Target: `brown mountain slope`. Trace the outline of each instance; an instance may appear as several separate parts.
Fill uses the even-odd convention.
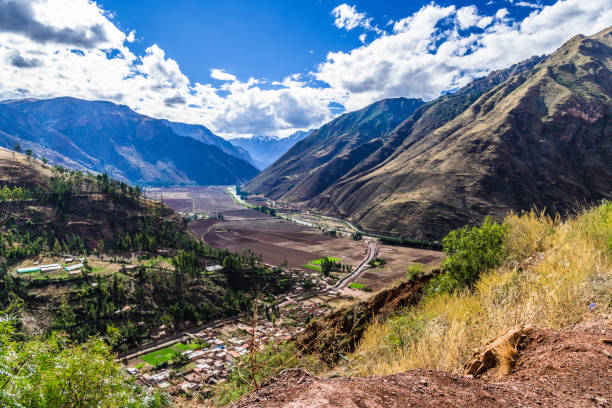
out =
[[[295,145],[277,161],[252,180],[246,187],[247,191],[264,192],[268,197],[294,201],[306,201],[320,193],[382,146],[391,131],[424,103],[419,99],[396,98],[383,100],[370,105],[361,110],[345,114],[325,125]]]
[[[323,191],[302,204],[350,219],[368,229],[391,232],[417,238],[439,238],[452,229],[468,223],[476,223],[487,214],[499,219],[509,209],[547,208],[550,212],[571,210],[578,204],[612,197],[612,74],[612,28],[590,37],[577,36],[537,65],[509,71],[510,75],[480,86],[480,92],[465,93],[465,89],[452,96],[443,97],[422,107],[396,129],[379,149]],[[290,201],[292,196],[286,194],[275,197]],[[247,187],[265,193],[259,189],[251,182]]]

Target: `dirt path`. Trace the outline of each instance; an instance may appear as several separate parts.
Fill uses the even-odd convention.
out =
[[[612,338],[611,320],[604,320],[599,322],[562,331],[534,328],[525,333],[514,370],[501,380],[495,368],[489,370],[480,378],[426,370],[414,370],[392,376],[356,378],[322,379],[311,375],[302,369],[288,370],[264,384],[259,391],[248,394],[231,406],[235,408],[258,407],[264,408],[297,407],[304,408],[327,407],[349,408],[376,407],[592,407],[612,407],[612,345],[607,342]]]

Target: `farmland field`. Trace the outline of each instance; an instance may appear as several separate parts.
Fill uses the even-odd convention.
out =
[[[406,275],[406,270],[409,266],[417,263],[425,265],[426,268],[433,268],[439,266],[444,257],[444,253],[437,251],[411,248],[378,244],[379,252],[378,257],[387,262],[383,265],[375,268],[371,267],[355,281],[358,283],[363,284],[375,291],[389,286],[401,279],[405,279]]]
[[[192,350],[196,350],[207,345],[201,345],[196,343],[192,343],[184,344],[179,342],[171,346],[160,349],[144,355],[140,357],[140,359],[153,366],[161,364],[170,360],[175,356],[187,351]]]
[[[224,186],[157,188],[146,192],[162,199],[168,206],[180,212],[204,212],[212,214],[223,213],[223,221],[214,218],[193,220],[190,224],[190,228],[197,236],[215,248],[225,248],[241,252],[248,249],[262,255],[264,262],[278,266],[286,260],[291,267],[304,268],[315,271],[322,258],[327,257],[355,267],[362,261],[367,250],[367,245],[362,241],[324,235],[321,230],[274,217],[249,209],[234,201]],[[399,279],[405,278],[406,267],[416,262],[432,267],[438,264],[443,256],[440,252],[379,244],[379,256],[387,262],[384,266],[367,270],[357,281],[375,290],[388,286]]]

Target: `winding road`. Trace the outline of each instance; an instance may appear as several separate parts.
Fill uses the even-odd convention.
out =
[[[368,247],[367,254],[365,259],[354,269],[352,273],[340,279],[333,287],[340,289],[345,287],[352,281],[359,277],[363,272],[371,260],[375,259],[378,254],[378,248],[374,240],[367,240]]]

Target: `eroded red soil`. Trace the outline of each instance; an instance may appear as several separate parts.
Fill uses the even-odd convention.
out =
[[[482,374],[480,378],[426,370],[415,370],[395,375],[380,377],[323,379],[313,376],[302,369],[287,370],[268,382],[258,391],[250,393],[234,404],[233,408],[260,407],[290,407],[294,408],[335,407],[343,408],[386,407],[606,407],[612,406],[612,346],[609,342],[612,336],[611,321],[607,319],[561,331],[546,329],[532,328],[524,332],[514,369],[501,379],[496,368],[492,368]]]

